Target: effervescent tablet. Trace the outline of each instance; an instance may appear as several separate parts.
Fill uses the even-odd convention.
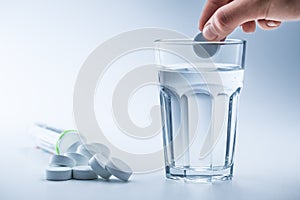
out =
[[[72,175],[72,169],[69,167],[58,167],[50,166],[46,168],[46,178],[47,180],[56,181],[60,181],[67,180],[71,179]]]
[[[109,157],[110,151],[105,145],[98,143],[92,143],[90,144],[83,144],[79,145],[76,152],[85,156],[89,158],[90,159],[93,155],[97,153],[101,153],[107,157]]]
[[[96,174],[100,176],[104,179],[109,179],[111,175],[111,173],[106,170],[105,166],[108,162],[109,161],[108,158],[101,153],[97,153],[89,160],[89,164],[90,166]]]
[[[221,46],[215,43],[209,43],[203,35],[201,31],[200,33],[195,36],[194,41],[203,42],[208,42],[206,43],[201,43],[197,44],[197,43],[193,45],[194,52],[198,55],[196,56],[198,56],[202,58],[209,58],[215,55],[218,50],[219,50],[220,47]]]
[[[60,166],[71,167],[75,166],[76,163],[75,162],[72,158],[66,156],[60,155],[55,155],[51,156],[49,163],[52,166]]]
[[[117,158],[112,157],[108,163],[106,165],[106,169],[113,175],[121,180],[125,181],[129,181],[128,180],[132,174],[133,173],[131,168],[124,162],[121,160]]]
[[[83,165],[88,165],[88,163],[89,159],[85,156],[81,154],[77,153],[69,152],[67,153],[64,154],[64,155],[75,160],[75,164],[76,166]]]
[[[66,153],[72,152],[71,153],[77,152],[76,151],[78,147],[78,146],[82,144],[79,140],[78,142],[76,142],[69,147],[68,148],[66,151]]]
[[[94,154],[99,153],[100,153],[106,157],[107,158],[109,158],[110,154],[110,152],[109,148],[105,145],[101,143],[91,143],[86,146],[91,149],[92,152],[93,150]]]
[[[86,165],[87,166],[83,165],[81,166],[77,166],[73,167],[73,176],[72,174],[73,179],[82,180],[90,180],[97,179],[98,177],[96,173],[92,170],[90,166]]]

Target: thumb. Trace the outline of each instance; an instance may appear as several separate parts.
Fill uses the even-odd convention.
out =
[[[258,10],[253,8],[254,6],[249,3],[254,1],[233,1],[221,7],[215,12],[207,22],[204,27],[203,32],[204,37],[208,40],[220,40],[224,39],[228,35],[237,27],[242,24],[248,21],[256,19],[258,17],[264,13],[259,13],[261,9]]]

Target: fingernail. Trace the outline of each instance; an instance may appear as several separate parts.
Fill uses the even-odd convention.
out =
[[[272,27],[276,27],[279,25],[275,22],[270,20],[271,21],[267,21],[267,26]]]
[[[209,40],[215,40],[218,36],[218,35],[215,30],[213,26],[210,24],[209,24],[205,26],[203,30],[203,34],[206,39]]]

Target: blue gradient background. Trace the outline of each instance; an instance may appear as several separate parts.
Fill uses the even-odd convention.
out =
[[[38,173],[33,173],[31,178],[25,171],[15,170],[20,167],[19,163],[11,158],[30,157],[35,154],[26,148],[31,145],[26,132],[29,125],[36,121],[42,121],[63,128],[73,127],[72,101],[73,89],[76,77],[81,65],[94,48],[114,35],[137,28],[148,27],[158,27],[172,29],[191,36],[197,33],[198,21],[204,2],[197,0],[184,1],[176,0],[160,0],[144,1],[138,0],[82,1],[60,0],[38,1],[0,1],[0,126],[0,137],[3,144],[1,148],[1,158],[12,164],[1,166],[0,196],[12,199],[27,196],[32,198],[55,197],[46,182],[39,183]],[[299,104],[300,92],[300,69],[299,50],[300,22],[283,23],[279,29],[272,31],[263,31],[258,28],[255,34],[245,34],[239,28],[230,36],[247,40],[247,53],[245,83],[241,98],[239,116],[238,143],[237,147],[235,180],[230,184],[220,185],[207,189],[207,186],[185,186],[179,187],[163,180],[162,172],[158,177],[158,185],[150,175],[146,187],[137,186],[135,193],[140,193],[152,198],[164,198],[168,192],[175,191],[170,197],[179,195],[194,198],[202,196],[208,199],[232,198],[247,199],[299,199],[300,171],[300,108]],[[42,168],[27,164],[27,168],[38,171]],[[45,187],[44,189],[31,193],[32,187]],[[147,193],[147,187],[153,187],[155,194]],[[15,171],[20,179],[10,177]],[[127,192],[119,188],[121,197]],[[24,187],[19,193],[14,191],[19,187]],[[27,154],[23,156],[20,146]],[[29,161],[40,162],[37,158]]]

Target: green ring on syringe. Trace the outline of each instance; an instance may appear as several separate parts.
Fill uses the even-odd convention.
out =
[[[61,143],[63,140],[64,137],[64,143],[65,142],[67,141],[65,140],[66,138],[65,136],[69,134],[70,133],[74,133],[78,134],[78,131],[76,130],[67,130],[63,131],[60,135],[60,136],[57,141],[55,147],[56,152],[59,156],[61,152]],[[78,135],[78,140],[80,139]],[[74,144],[76,141],[73,141]],[[70,146],[72,144],[71,142]]]

